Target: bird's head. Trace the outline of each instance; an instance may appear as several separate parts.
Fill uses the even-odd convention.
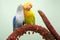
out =
[[[32,3],[31,2],[27,2],[23,4],[24,9],[26,10],[30,10],[32,7]]]
[[[20,4],[17,9],[17,13],[19,11],[23,11],[23,6]]]

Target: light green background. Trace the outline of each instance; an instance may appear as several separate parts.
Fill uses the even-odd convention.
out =
[[[7,37],[11,34],[13,30],[12,23],[13,17],[16,13],[16,10],[18,6],[19,5],[27,1],[29,1],[33,3],[33,7],[32,10],[34,11],[36,19],[36,24],[39,25],[40,25],[46,28],[46,27],[38,13],[37,10],[39,10],[39,9],[43,11],[48,18],[51,23],[54,27],[60,36],[60,0],[0,0],[0,40],[6,40]],[[41,35],[40,35],[37,33],[36,32],[33,36],[32,34],[30,35],[27,34],[22,36],[21,39],[22,40],[43,40]]]

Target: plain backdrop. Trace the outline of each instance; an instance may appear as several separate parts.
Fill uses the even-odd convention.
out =
[[[44,23],[39,15],[37,11],[40,10],[42,10],[45,14],[49,20],[50,22],[58,33],[60,36],[60,0],[0,0],[0,40],[6,40],[6,39],[13,31],[13,23],[12,25],[13,18],[16,13],[16,10],[19,5],[24,3],[27,2],[32,2],[33,6],[32,11],[33,9],[35,15],[36,21],[37,26],[38,25],[42,25],[41,26],[46,28],[47,29]],[[32,35],[25,34],[27,35],[24,34],[23,37],[22,35],[20,39],[23,40],[43,40],[41,35],[40,35],[37,33],[33,34],[34,35],[30,34]]]

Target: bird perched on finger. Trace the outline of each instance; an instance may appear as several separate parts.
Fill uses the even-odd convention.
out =
[[[13,31],[22,26],[23,24],[24,26],[24,9],[22,5],[19,5],[17,9],[17,14],[14,16],[13,21]]]
[[[25,24],[29,24],[34,25],[35,23],[35,17],[34,13],[31,8],[32,8],[32,3],[31,2],[27,2],[23,4],[24,11],[25,23]],[[34,33],[34,32],[33,31],[33,33]]]

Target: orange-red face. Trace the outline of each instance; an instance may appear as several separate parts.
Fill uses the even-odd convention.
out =
[[[26,10],[30,10],[32,8],[29,4],[26,8]]]
[[[32,7],[32,3],[28,2],[23,5],[23,6],[25,10],[30,10]]]

